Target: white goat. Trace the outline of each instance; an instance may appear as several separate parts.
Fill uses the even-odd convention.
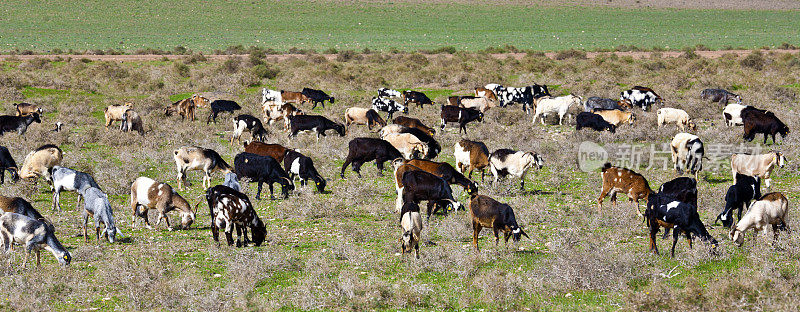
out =
[[[739,246],[743,244],[745,232],[751,228],[754,228],[754,237],[759,232],[766,234],[768,228],[767,225],[772,225],[775,240],[778,236],[778,230],[788,230],[787,222],[788,218],[788,201],[782,193],[776,192],[764,195],[760,200],[752,203],[748,211],[730,232],[729,236],[733,242]]]
[[[551,98],[542,98],[535,100],[535,114],[532,121],[534,123],[537,117],[542,116],[540,121],[544,126],[544,120],[548,114],[555,113],[559,114],[559,125],[563,125],[563,119],[570,107],[574,105],[580,106],[582,101],[581,96],[569,95]]]

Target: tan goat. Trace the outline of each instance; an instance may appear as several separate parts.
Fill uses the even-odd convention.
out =
[[[105,108],[104,112],[105,120],[105,127],[107,128],[115,121],[122,121],[125,111],[132,108],[132,103],[126,103],[123,105],[111,105]]]
[[[22,179],[29,179],[36,178],[43,175],[47,181],[50,182],[50,174],[49,170],[53,167],[60,164],[63,158],[63,152],[57,145],[48,144],[40,147],[26,156],[24,163],[19,173],[19,177]]]

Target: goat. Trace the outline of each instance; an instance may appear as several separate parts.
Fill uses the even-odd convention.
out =
[[[760,178],[765,180],[766,187],[770,188],[771,179],[770,176],[776,165],[782,168],[785,163],[785,157],[780,151],[770,151],[769,153],[756,155],[742,154],[733,154],[731,157],[731,163],[732,175],[734,178],[734,183],[736,183],[737,173]]]
[[[337,132],[342,138],[345,134],[345,126],[341,124],[332,121],[325,117],[316,115],[297,115],[288,117],[290,129],[290,138],[296,137],[300,131],[313,131],[317,133],[317,140],[321,136],[326,136],[325,131],[331,129]]]
[[[289,197],[289,191],[294,190],[294,186],[289,176],[276,160],[271,157],[244,152],[236,155],[234,159],[234,165],[237,176],[244,178],[248,178],[253,182],[258,182],[258,190],[255,198],[259,201],[262,188],[264,182],[269,184],[270,198],[274,198],[273,187],[273,183],[280,183],[284,199]]]
[[[737,209],[737,219],[742,220],[742,212],[753,200],[757,200],[762,197],[760,186],[760,178],[759,178],[737,173],[736,175],[735,184],[730,186],[727,191],[725,197],[725,205],[722,211],[717,217],[714,222],[721,220],[724,227],[729,228],[733,226],[733,211]]]
[[[616,206],[616,196],[617,192],[623,192],[627,194],[638,216],[643,216],[639,210],[638,205],[640,199],[646,200],[654,193],[650,187],[646,179],[641,175],[629,169],[617,167],[613,167],[610,163],[606,163],[601,170],[602,186],[601,193],[597,200],[598,212],[600,212],[604,198],[610,194],[612,205]]]
[[[37,105],[35,104],[26,103],[22,102],[24,103],[17,103],[13,104],[14,108],[15,106],[16,116],[20,116],[22,117],[30,115],[34,113],[36,113],[40,115],[43,114],[43,109]]]
[[[372,130],[373,126],[382,127],[386,126],[386,123],[379,115],[374,109],[363,108],[359,107],[351,107],[346,110],[344,117],[345,121],[345,125],[348,129],[351,124],[360,125],[368,125],[368,129]]]
[[[397,133],[392,133],[382,137],[382,138],[392,144],[396,149],[402,153],[404,158],[407,159],[421,158],[428,154],[428,146],[412,134],[405,133],[395,134]]]
[[[44,218],[29,202],[22,198],[18,197],[8,197],[0,195],[0,214],[7,212],[15,213],[23,215],[35,220],[44,220]]]
[[[360,168],[365,163],[374,160],[378,171],[378,176],[382,176],[383,166],[384,162],[404,157],[391,143],[381,139],[371,138],[353,138],[348,144],[348,154],[342,166],[340,177],[344,180],[344,173],[347,167],[352,163],[352,170],[358,174],[361,179]]]
[[[234,124],[234,128],[231,140],[232,145],[237,139],[241,143],[241,136],[245,130],[250,131],[252,135],[253,140],[265,141],[268,134],[262,123],[260,119],[251,115],[245,114],[240,114],[233,120]]]
[[[40,251],[43,249],[50,251],[56,258],[62,266],[70,264],[72,258],[70,254],[55,236],[55,228],[49,222],[42,220],[36,220],[20,214],[8,212],[0,215],[0,235],[6,254],[10,254],[12,250],[12,244],[16,243],[24,246],[27,253],[23,263],[24,269],[32,251],[36,252],[37,267],[40,265]],[[10,265],[13,258],[8,260]]]
[[[245,152],[251,153],[263,156],[269,156],[273,158],[280,163],[283,162],[285,155],[291,150],[279,144],[270,144],[259,142],[252,142],[244,144]]]
[[[237,191],[241,191],[241,187],[237,176],[234,172],[229,172],[224,175],[224,181],[222,185],[229,187]]]
[[[99,189],[94,187],[90,187],[83,192],[85,199],[85,204],[83,212],[83,234],[86,242],[88,243],[87,223],[90,216],[93,217],[96,234],[96,238],[99,242],[101,234],[101,223],[105,226],[102,233],[108,240],[111,244],[115,242],[116,235],[119,231],[116,227],[112,209],[106,194]]]
[[[34,179],[40,176],[44,176],[46,181],[50,182],[50,169],[55,166],[60,164],[63,158],[63,152],[59,147],[51,144],[46,144],[31,152],[26,156],[22,167],[19,173],[19,178],[24,179]]]
[[[173,152],[178,174],[177,173],[178,189],[183,190],[183,182],[190,186],[186,181],[186,172],[189,170],[204,170],[203,187],[206,189],[211,186],[211,179],[210,175],[215,171],[220,171],[224,174],[233,170],[216,151],[195,146],[183,146]]]
[[[62,190],[69,191],[77,191],[78,195],[78,199],[76,203],[76,209],[80,206],[80,202],[85,190],[92,187],[100,189],[98,185],[92,176],[86,173],[63,167],[55,166],[50,169],[51,181],[54,189],[53,202],[53,210],[57,209],[61,213],[60,200],[60,194]]]
[[[108,106],[104,109],[105,127],[107,128],[115,121],[122,121],[124,113],[128,110],[132,108],[132,103],[126,103],[123,105],[112,105]]]
[[[8,171],[12,182],[18,181],[19,177],[18,171],[18,167],[14,159],[6,146],[0,146],[0,185],[4,184],[5,180],[5,171]]]
[[[152,229],[149,221],[147,212],[151,209],[156,209],[159,215],[156,224],[157,227],[163,218],[166,222],[168,230],[172,230],[167,213],[177,209],[181,218],[181,229],[188,229],[195,220],[196,214],[191,208],[190,204],[181,196],[167,183],[159,183],[152,179],[145,177],[140,177],[135,180],[131,186],[131,194],[130,198],[131,208],[133,212],[133,224],[135,224],[136,216],[143,218],[148,229]],[[139,207],[145,208],[141,211]]]
[[[122,123],[121,127],[122,131],[137,131],[140,135],[144,135],[144,127],[143,122],[141,118],[138,113],[131,109],[125,111],[123,115]]]
[[[484,182],[485,168],[489,166],[489,160],[490,154],[485,144],[481,142],[473,141],[462,139],[454,145],[454,155],[456,162],[456,167],[460,173],[464,173],[469,167],[468,177],[471,179],[472,172],[477,169],[481,171],[481,181]]]
[[[524,190],[524,182],[527,171],[531,168],[535,167],[540,170],[543,167],[544,161],[540,155],[534,152],[515,151],[508,149],[500,149],[495,151],[490,155],[489,160],[490,170],[494,176],[494,180],[493,184],[496,185],[499,178],[510,174],[520,178],[520,188]]]
[[[246,227],[250,228],[254,245],[259,246],[264,242],[266,231],[266,227],[257,214],[247,195],[223,185],[218,185],[206,190],[206,197],[210,211],[212,235],[215,241],[219,244],[219,230],[222,229],[225,233],[227,242],[229,246],[234,244],[232,233],[235,226],[237,233],[236,247],[241,247],[248,243]]]
[[[696,131],[697,128],[696,125],[687,112],[681,109],[671,108],[662,108],[657,111],[657,123],[659,127],[671,123],[675,123],[679,131],[683,131],[687,128],[692,131]]]
[[[305,185],[310,178],[315,183],[317,191],[320,193],[325,193],[326,181],[318,172],[313,163],[312,159],[300,153],[293,150],[288,150],[284,159],[284,169],[289,175],[293,184],[295,176],[299,176],[301,182],[301,186]]]
[[[411,171],[404,173],[401,180],[404,187],[402,191],[402,203],[413,202],[419,204],[419,202],[424,200],[428,201],[427,210],[427,219],[429,220],[431,215],[440,209],[440,207],[446,207],[446,211],[456,211],[462,206],[453,197],[451,188],[447,182],[440,178],[430,173],[420,170],[418,171]]]
[[[498,234],[501,230],[504,234],[505,243],[507,247],[509,238],[513,236],[513,240],[516,244],[522,236],[530,238],[526,232],[517,224],[516,218],[513,209],[508,205],[497,201],[485,195],[472,194],[470,198],[470,205],[469,207],[473,230],[473,244],[476,251],[479,251],[478,242],[478,237],[480,232],[484,227],[492,229],[495,237],[495,245],[499,244],[499,238]]]
[[[16,116],[10,116],[6,115],[0,116],[0,135],[6,132],[11,132],[16,131],[20,135],[24,135],[30,125],[34,122],[41,123],[41,121],[39,113],[33,113],[24,117]]]
[[[691,237],[692,233],[703,241],[709,243],[716,249],[718,243],[709,233],[700,219],[696,206],[673,199],[667,196],[653,194],[648,197],[647,208],[644,214],[650,231],[649,235],[650,239],[650,250],[658,255],[657,245],[655,239],[656,235],[661,227],[670,228],[674,228],[673,237],[673,242],[671,250],[671,257],[674,257],[675,246],[680,235],[684,234],[687,239],[690,249],[692,246]]]
[[[402,116],[398,116],[391,121],[395,124],[401,125],[410,128],[416,128],[432,136],[435,134],[435,129],[427,126],[418,119],[409,117]]]
[[[615,134],[616,126],[608,122],[601,116],[597,114],[589,112],[580,112],[576,117],[576,130],[580,130],[584,128],[588,128],[592,129],[596,131],[608,131]]]
[[[240,105],[233,101],[227,100],[216,100],[210,103],[211,108],[210,113],[207,119],[207,125],[213,120],[214,123],[216,123],[216,118],[220,112],[227,112],[232,113],[237,110],[241,109]]]
[[[752,204],[746,214],[739,221],[729,234],[730,239],[740,247],[744,241],[744,235],[750,228],[754,228],[754,237],[759,232],[767,233],[767,225],[772,225],[775,240],[777,240],[779,230],[790,231],[787,225],[788,217],[788,201],[782,193],[775,192],[766,194],[757,201]]]
[[[466,135],[466,125],[470,122],[476,120],[480,122],[483,118],[484,114],[479,111],[475,109],[469,108],[463,108],[455,106],[445,105],[441,105],[441,129],[443,130],[447,122],[455,122],[459,123],[459,134],[463,131]]]
[[[704,155],[704,147],[703,143],[698,136],[687,133],[677,133],[671,142],[671,150],[672,160],[674,164],[674,168],[678,174],[682,174],[687,171],[694,175],[696,180],[698,178],[698,174],[702,169],[702,159]]]
[[[400,240],[401,242],[401,249],[403,254],[410,253],[414,250],[416,259],[419,259],[419,249],[420,233],[423,227],[419,207],[416,203],[411,202],[404,204],[401,214],[400,228],[402,229],[403,233]]]

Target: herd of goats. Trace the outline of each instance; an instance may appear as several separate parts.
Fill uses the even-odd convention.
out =
[[[435,103],[422,92],[379,89],[371,108],[351,107],[344,112],[344,125],[318,115],[305,114],[299,106],[334,103],[335,99],[322,91],[306,88],[299,92],[262,89],[262,109],[265,122],[281,122],[292,138],[302,131],[315,132],[318,139],[331,129],[344,137],[348,126],[361,125],[379,128],[380,138],[362,137],[352,139],[340,174],[343,179],[349,165],[358,176],[363,163],[374,161],[380,177],[387,161],[393,166],[397,197],[394,210],[400,215],[401,251],[419,257],[419,241],[423,225],[419,204],[427,202],[427,218],[439,211],[446,213],[458,210],[462,205],[454,198],[450,185],[457,184],[469,194],[469,212],[473,228],[473,247],[478,251],[478,236],[482,228],[491,228],[497,245],[502,231],[506,245],[512,236],[515,243],[528,234],[517,223],[512,207],[487,196],[478,194],[478,183],[471,181],[474,170],[480,171],[482,182],[487,167],[495,179],[510,175],[520,179],[522,189],[528,169],[543,167],[543,158],[535,152],[500,149],[490,153],[485,143],[463,139],[454,144],[455,166],[433,160],[442,150],[434,136],[436,131],[418,119],[404,116],[392,117],[397,112],[407,113],[411,104],[421,107]],[[219,231],[224,232],[228,245],[262,245],[267,230],[246,194],[240,189],[239,178],[259,183],[255,198],[260,199],[263,183],[267,183],[272,199],[274,182],[280,184],[283,197],[288,197],[298,176],[303,186],[311,179],[318,192],[325,193],[326,181],[316,170],[312,159],[292,149],[264,142],[268,133],[259,117],[243,114],[235,117],[231,142],[240,141],[244,131],[252,133],[252,142],[244,142],[245,151],[236,155],[232,167],[214,150],[193,146],[183,146],[173,151],[177,172],[177,187],[145,177],[139,177],[131,184],[130,203],[134,221],[142,217],[147,228],[152,228],[148,215],[149,210],[157,210],[157,227],[163,219],[171,231],[168,212],[177,211],[182,229],[188,229],[196,218],[198,202],[194,209],[177,191],[183,190],[188,170],[201,170],[214,241],[219,242]],[[602,190],[597,202],[599,208],[607,195],[615,206],[617,193],[627,194],[637,214],[646,218],[650,233],[650,250],[658,254],[655,237],[661,227],[666,228],[664,238],[673,230],[672,256],[679,237],[685,236],[691,246],[693,236],[716,247],[717,242],[707,231],[697,212],[697,173],[702,169],[703,143],[697,135],[681,132],[670,142],[675,171],[692,173],[694,177],[680,177],[665,183],[655,192],[644,177],[632,170],[606,164],[602,169]],[[638,86],[622,92],[619,100],[569,95],[554,98],[544,84],[517,88],[490,84],[476,89],[473,96],[451,96],[441,108],[441,130],[449,123],[458,123],[459,135],[471,121],[481,121],[489,108],[520,104],[525,112],[544,123],[548,115],[557,115],[560,125],[570,109],[584,107],[575,117],[576,128],[615,132],[616,128],[635,121],[634,109],[645,111],[662,101],[652,89]],[[741,246],[747,230],[766,231],[770,224],[777,238],[779,230],[787,230],[788,200],[779,191],[761,195],[761,179],[770,189],[770,175],[776,165],[783,167],[785,159],[779,151],[759,155],[735,154],[730,158],[734,181],[725,195],[726,205],[717,218],[729,229],[732,241]],[[116,226],[110,201],[91,175],[61,166],[63,153],[58,146],[48,144],[28,153],[20,170],[6,147],[0,147],[0,185],[7,170],[12,180],[44,178],[53,188],[53,209],[61,210],[60,191],[75,191],[79,194],[77,206],[83,201],[83,236],[88,243],[87,222],[93,218],[95,239],[103,237],[112,243],[121,232]],[[54,235],[54,226],[23,198],[0,196],[0,242],[8,254],[14,244],[24,246],[26,253],[23,268],[34,250],[39,264],[41,248],[50,251],[62,265],[70,264],[71,256]],[[775,141],[775,134],[788,135],[789,129],[773,113],[742,104],[739,96],[722,89],[705,89],[700,96],[704,99],[724,104],[723,117],[729,126],[744,125],[744,140],[751,141],[758,132]],[[198,94],[167,106],[163,113],[194,121],[198,108],[210,108],[207,123],[216,122],[218,114],[242,109],[235,101],[207,98]],[[41,123],[42,108],[34,104],[18,103],[15,116],[0,116],[0,133],[15,131],[21,136],[33,122]],[[105,127],[121,120],[120,129],[145,134],[142,119],[129,104],[108,106],[105,110]],[[682,131],[696,131],[696,125],[686,111],[674,108],[660,108],[657,112],[657,125],[674,124]],[[224,174],[224,183],[212,187],[211,176],[215,171]],[[639,200],[648,202],[644,215],[639,210]],[[388,113],[389,125],[378,112]],[[733,213],[736,209],[738,222],[734,224]],[[53,131],[61,130],[60,122]]]

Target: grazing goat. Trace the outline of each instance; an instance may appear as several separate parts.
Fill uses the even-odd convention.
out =
[[[657,123],[659,127],[671,123],[675,123],[679,131],[683,131],[687,128],[692,131],[696,131],[696,125],[692,119],[691,119],[686,111],[680,109],[672,108],[662,108],[657,111]]]
[[[387,112],[387,120],[392,119],[393,114],[396,112],[402,112],[406,114],[408,113],[408,107],[401,104],[391,99],[380,98],[378,97],[373,97],[371,102],[373,110]]]
[[[33,113],[26,116],[10,116],[6,115],[0,116],[0,135],[3,135],[3,133],[16,131],[20,135],[24,135],[30,125],[34,122],[41,123],[40,115],[37,113]]]
[[[162,219],[166,220],[166,225],[169,230],[172,230],[167,213],[177,209],[181,218],[181,229],[188,229],[195,220],[196,214],[191,208],[190,204],[181,196],[167,183],[159,183],[152,179],[145,177],[138,177],[131,186],[131,194],[130,198],[131,208],[133,212],[133,222],[135,225],[136,216],[143,218],[148,229],[152,229],[148,217],[148,211],[152,209],[156,209],[159,215],[155,226],[159,225]],[[140,211],[139,207],[145,208]]]
[[[325,101],[329,101],[331,105],[335,103],[335,98],[331,96],[320,90],[313,89],[309,88],[303,88],[301,93],[306,96],[309,100],[313,104],[312,109],[316,108],[317,104],[321,104],[324,109],[325,106]]]
[[[263,87],[262,92],[262,105],[267,104],[265,103],[270,102],[279,103],[277,104],[283,103],[281,92],[275,90],[271,90]]]
[[[544,161],[540,155],[534,152],[516,151],[509,149],[500,149],[493,152],[488,159],[489,161],[490,170],[494,176],[493,184],[496,185],[499,178],[508,175],[512,175],[520,178],[520,188],[524,190],[524,181],[528,170],[535,167],[540,170],[543,167]]]
[[[661,196],[653,194],[648,199],[645,215],[650,232],[650,251],[659,254],[655,238],[661,227],[668,228],[674,228],[673,237],[673,242],[671,250],[671,257],[674,257],[674,253],[676,244],[680,235],[684,234],[691,249],[692,245],[691,236],[693,234],[698,237],[704,242],[709,243],[716,249],[718,243],[708,232],[701,220],[697,210],[696,206],[676,200],[667,196]]]
[[[487,112],[491,108],[498,106],[497,102],[486,97],[478,97],[476,98],[462,98],[459,104],[460,107],[465,108],[470,108],[475,109],[483,113]]]
[[[439,143],[430,135],[426,132],[420,130],[416,128],[404,128],[400,129],[400,133],[406,133],[412,135],[422,142],[427,145],[427,153],[421,156],[425,159],[429,160],[435,158],[441,151],[441,147]]]
[[[316,115],[297,115],[288,117],[290,129],[290,137],[296,137],[300,131],[313,131],[317,133],[317,140],[321,136],[326,136],[325,131],[331,129],[337,132],[341,136],[345,136],[345,126],[341,124],[332,121],[325,117]]]
[[[608,122],[601,116],[597,114],[588,112],[580,112],[576,117],[576,130],[580,130],[584,128],[588,128],[592,129],[596,131],[608,131],[612,133],[615,133],[616,126]]]
[[[223,185],[218,185],[210,188],[206,192],[206,197],[210,211],[212,235],[215,241],[219,244],[219,230],[223,230],[225,234],[227,242],[229,246],[234,244],[232,233],[235,226],[237,231],[236,247],[242,247],[248,243],[246,228],[250,228],[254,245],[259,246],[263,243],[266,233],[266,227],[257,214],[247,195]]]
[[[580,96],[569,95],[553,98],[545,97],[534,100],[535,113],[532,121],[534,124],[537,117],[541,116],[540,122],[543,125],[548,114],[554,113],[559,115],[559,125],[563,125],[563,120],[568,111],[571,106],[580,106],[582,99]],[[526,113],[530,113],[527,110]]]
[[[273,158],[280,163],[283,162],[284,158],[290,149],[287,148],[279,144],[270,144],[259,142],[252,142],[244,145],[245,149],[245,152],[251,153],[263,156],[269,156]]]
[[[650,195],[654,193],[650,187],[646,179],[641,175],[629,169],[617,167],[613,167],[610,163],[606,163],[601,170],[602,186],[601,193],[597,200],[598,208],[598,212],[600,212],[604,198],[610,194],[612,205],[616,206],[616,193],[623,192],[628,195],[630,201],[638,216],[643,216],[638,208],[639,200],[647,200]]]
[[[463,173],[469,169],[468,176],[471,180],[471,176],[474,170],[481,170],[481,181],[484,182],[485,169],[489,164],[490,153],[486,145],[482,142],[473,141],[462,139],[454,145],[454,156],[456,163],[456,167],[459,172]]]
[[[476,87],[475,90],[475,96],[478,97],[485,97],[489,99],[490,100],[496,101],[499,106],[499,100],[497,96],[494,92],[495,91],[482,87]]]
[[[415,128],[420,130],[432,136],[435,134],[435,129],[427,126],[418,119],[409,117],[402,116],[398,116],[391,121],[395,124],[401,125],[410,128]]]
[[[348,155],[342,166],[340,176],[343,180],[346,168],[352,163],[352,170],[358,174],[361,179],[360,169],[363,164],[370,161],[375,161],[378,172],[378,176],[382,176],[382,172],[384,167],[384,162],[404,157],[391,143],[384,140],[375,138],[353,138],[348,144]]]
[[[262,110],[264,117],[269,123],[270,125],[279,120],[284,120],[284,129],[288,131],[289,129],[289,121],[288,117],[291,116],[304,115],[305,113],[291,104],[270,105],[268,101],[268,103],[262,106]]]
[[[441,129],[443,130],[447,122],[455,122],[459,123],[459,134],[462,130],[466,135],[466,125],[470,122],[475,120],[482,121],[484,115],[480,111],[470,108],[463,108],[455,106],[445,105],[441,105]]]
[[[81,199],[84,195],[85,190],[89,188],[100,188],[93,177],[86,173],[63,167],[55,166],[50,169],[51,179],[54,191],[53,200],[53,210],[57,210],[61,213],[60,200],[60,195],[61,191],[76,191],[78,194],[78,199],[76,203],[76,210],[80,205]]]
[[[253,140],[265,141],[268,134],[262,123],[260,119],[251,115],[246,114],[242,114],[233,119],[234,128],[231,140],[232,145],[235,141],[239,141],[241,144],[241,136],[245,130],[250,131],[252,135]]]
[[[0,215],[0,235],[6,254],[10,254],[14,243],[24,246],[27,253],[23,262],[24,269],[32,251],[36,252],[37,267],[40,265],[40,251],[43,249],[50,251],[56,258],[62,266],[70,264],[72,258],[70,254],[55,236],[55,228],[49,222],[42,220],[36,220],[20,214],[8,212]],[[11,264],[11,259],[9,259],[9,267]]]
[[[628,110],[633,106],[629,100],[613,100],[613,99],[597,97],[594,97],[589,97],[584,104],[584,112],[593,112],[597,110]]]
[[[310,103],[312,99],[310,99],[301,92],[287,91],[281,90],[280,92],[282,101],[286,103],[292,103],[297,105],[301,105],[305,103]]]
[[[513,209],[508,205],[497,201],[485,195],[472,194],[470,200],[470,205],[469,207],[473,230],[473,244],[476,251],[479,251],[478,242],[478,237],[482,228],[492,228],[495,239],[495,245],[499,244],[499,232],[503,232],[506,245],[506,249],[510,237],[513,237],[514,244],[520,241],[521,236],[525,236],[526,238],[530,238],[518,224]]]
[[[723,113],[723,117],[725,121],[727,126],[739,126],[743,125],[742,115],[742,111],[746,108],[751,106],[736,104],[738,103],[733,103],[725,106]]]
[[[85,205],[83,212],[83,234],[86,242],[88,242],[87,224],[89,216],[93,217],[94,223],[94,228],[96,232],[96,238],[99,242],[101,234],[101,224],[106,227],[102,230],[102,235],[107,238],[110,243],[115,243],[116,234],[120,231],[116,227],[112,209],[106,194],[99,189],[94,187],[90,187],[84,191]]]
[[[210,103],[211,108],[210,113],[207,119],[207,125],[213,120],[214,123],[216,123],[216,118],[220,112],[228,112],[232,114],[235,111],[241,109],[241,106],[237,103],[233,101],[227,100],[216,100]]]
[[[234,161],[235,173],[241,178],[249,178],[251,182],[258,182],[258,187],[257,194],[255,198],[259,201],[262,187],[265,182],[269,185],[270,197],[272,200],[274,198],[273,183],[280,183],[284,199],[289,197],[289,191],[294,190],[294,186],[289,176],[276,160],[271,157],[244,152],[236,155]]]
[[[403,101],[403,104],[407,107],[412,103],[417,104],[417,107],[424,108],[424,104],[433,105],[433,101],[429,98],[422,92],[410,90],[402,91],[401,97]]]
[[[195,111],[198,107],[202,106],[206,106],[209,101],[207,98],[197,95],[193,95],[192,97],[185,99],[177,101],[165,108],[165,115],[170,116],[176,112],[181,116],[181,120],[188,119],[194,122],[195,118]]]
[[[788,217],[788,201],[782,193],[775,192],[766,194],[757,201],[752,204],[746,214],[739,221],[729,234],[730,239],[739,246],[743,245],[745,233],[752,228],[754,229],[754,236],[760,232],[767,233],[767,225],[772,225],[775,241],[779,235],[778,230],[789,230],[787,225]]]
[[[785,163],[785,158],[781,152],[777,151],[770,151],[769,153],[756,155],[742,154],[733,154],[731,157],[731,164],[732,174],[734,178],[734,183],[736,183],[737,172],[739,173],[753,177],[757,177],[765,180],[766,187],[770,188],[771,179],[770,176],[776,165],[783,168]]]
[[[362,125],[368,125],[368,129],[372,130],[373,126],[377,126],[379,128],[386,126],[386,121],[384,121],[374,109],[370,109],[358,107],[352,107],[347,109],[344,116],[345,121],[345,125],[348,129],[351,124]]]
[[[674,168],[680,175],[687,171],[694,175],[696,180],[700,170],[702,170],[702,159],[704,155],[704,147],[703,143],[698,136],[687,133],[677,133],[671,142],[671,150],[672,160],[674,164]]]
[[[5,171],[8,171],[12,182],[16,182],[19,178],[17,165],[15,161],[11,155],[7,147],[3,146],[0,146],[0,185],[4,184],[5,180]]]
[[[215,171],[220,171],[224,174],[233,170],[215,150],[194,146],[183,146],[173,152],[178,174],[177,173],[178,189],[182,191],[184,183],[190,185],[186,180],[186,172],[190,170],[200,170],[204,171],[203,186],[206,189],[211,186],[211,174]]]
[[[396,134],[395,132],[382,137],[382,138],[393,145],[396,149],[402,153],[404,158],[407,159],[421,158],[428,154],[428,146],[417,138],[417,137],[411,134],[405,133]]]
[[[729,101],[732,100],[736,101],[737,103],[741,103],[741,98],[739,95],[735,94],[723,89],[705,89],[701,91],[701,98],[704,100],[709,100],[712,102],[717,102],[723,104],[728,104]]]
[[[459,185],[469,194],[475,194],[478,190],[477,184],[467,178],[461,173],[455,170],[449,163],[415,159],[406,161],[404,163],[414,166],[439,177],[451,184],[455,184]]]
[[[410,253],[414,250],[416,259],[419,259],[419,249],[420,233],[423,227],[419,207],[416,203],[410,202],[405,204],[401,216],[400,226],[403,232],[400,240],[401,242],[401,249],[403,254]]]
[[[104,111],[105,123],[105,127],[107,128],[115,121],[122,121],[124,113],[128,110],[132,108],[132,103],[126,103],[123,105],[111,105],[106,107]]]
[[[429,220],[431,215],[440,209],[446,207],[445,211],[456,211],[462,206],[454,198],[452,194],[452,190],[446,181],[430,173],[419,170],[417,171],[409,171],[404,173],[401,180],[404,187],[402,191],[402,203],[414,202],[418,204],[422,201],[428,201],[427,210],[427,219]]]
[[[63,158],[63,152],[59,147],[51,144],[46,144],[31,152],[26,156],[22,167],[19,173],[19,178],[24,179],[34,179],[40,176],[44,176],[46,181],[50,182],[50,169],[60,164]]]
[[[725,196],[725,205],[722,211],[714,221],[721,220],[724,227],[729,228],[733,225],[733,214],[734,210],[737,210],[737,219],[742,220],[742,212],[747,206],[748,208],[753,200],[758,200],[762,196],[760,188],[760,178],[756,178],[742,174],[737,173],[736,175],[735,184],[729,187]]]
[[[641,107],[643,111],[647,111],[648,107],[653,105],[662,103],[662,98],[651,89],[646,87],[638,86],[634,86],[632,89],[621,92],[620,100],[629,100],[633,105]]]
[[[618,110],[598,110],[593,113],[600,115],[605,120],[609,123],[617,127],[624,122],[631,124],[635,121],[636,117],[632,112],[626,112]]]
[[[224,175],[224,181],[222,185],[229,187],[237,191],[241,191],[241,187],[237,176],[234,172],[229,172]]]
[[[144,135],[144,127],[143,122],[139,114],[130,108],[129,110],[125,111],[123,115],[122,123],[121,128],[122,131],[137,131],[140,135]]]
[[[325,193],[326,181],[318,172],[314,166],[313,161],[311,158],[293,150],[288,150],[283,161],[285,170],[288,174],[293,184],[294,182],[294,178],[298,175],[301,181],[301,186],[305,185],[309,179],[315,182],[316,188],[319,193]]]
[[[0,214],[7,212],[17,213],[28,217],[35,220],[44,220],[44,218],[29,202],[22,198],[18,197],[8,197],[0,195]]]
[[[766,145],[768,136],[772,136],[773,144],[777,143],[775,140],[775,135],[780,134],[783,140],[789,133],[789,128],[771,112],[767,111],[763,111],[756,109],[746,109],[748,108],[742,110],[741,115],[744,126],[744,133],[743,137],[745,141],[750,142],[755,138],[755,135],[760,133],[764,135],[764,144]]]
[[[43,114],[43,109],[37,105],[36,104],[24,103],[14,103],[16,104],[12,104],[15,106],[16,116],[27,116],[36,113],[40,115]]]
[[[390,97],[396,97],[398,98],[402,96],[401,92],[398,91],[393,89],[383,88],[379,88],[378,91],[378,97],[383,97],[381,98]]]
[[[663,184],[659,189],[657,195],[670,197],[682,202],[691,204],[697,208],[697,196],[698,192],[696,179],[688,177],[678,177]],[[662,239],[666,239],[669,234],[671,228],[666,228]]]

